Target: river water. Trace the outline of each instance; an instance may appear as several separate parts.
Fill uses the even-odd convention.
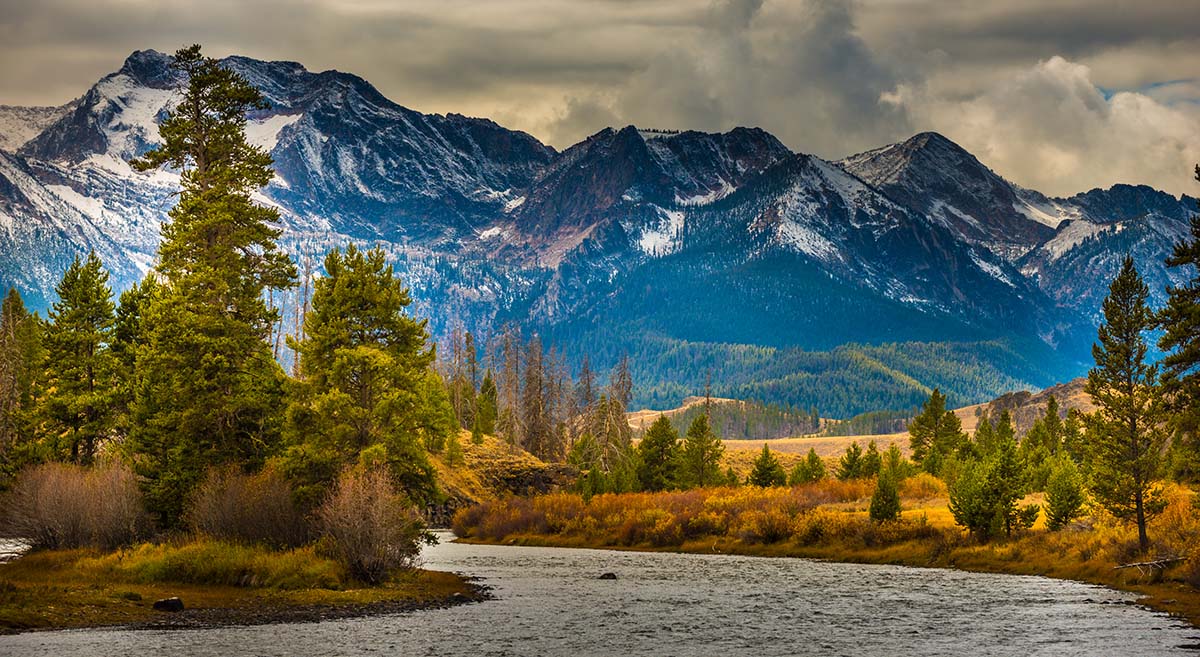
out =
[[[0,655],[205,655],[305,656],[310,655],[547,655],[577,657],[593,655],[720,656],[851,655],[1008,655],[1026,657],[1045,655],[1200,655],[1200,632],[1174,619],[1131,604],[1134,596],[1094,586],[1041,578],[817,562],[795,559],[450,544],[445,534],[441,544],[424,552],[425,568],[469,573],[492,587],[496,599],[481,603],[409,614],[301,624],[166,631],[91,630],[46,632],[0,637]],[[618,580],[597,579],[604,572],[616,573]]]

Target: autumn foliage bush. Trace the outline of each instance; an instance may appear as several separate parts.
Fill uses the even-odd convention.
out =
[[[420,544],[427,537],[422,520],[405,497],[397,493],[386,470],[378,468],[364,470],[351,468],[341,474],[324,502],[316,511],[316,524],[321,537],[318,547],[320,552],[343,563],[357,580],[370,584],[380,584],[396,571],[413,568],[420,551]]]
[[[23,538],[37,548],[64,548],[93,547],[110,549],[130,544],[145,535],[150,527],[135,476],[126,465],[114,462],[102,464],[91,468],[61,463],[47,463],[28,468],[20,473],[0,505],[0,527],[5,535]]]
[[[185,516],[186,524],[196,532],[218,540],[240,543],[292,548],[302,545],[310,538],[308,523],[293,501],[293,491],[285,477],[271,467],[258,473],[248,474],[233,466],[211,469],[191,498]]]

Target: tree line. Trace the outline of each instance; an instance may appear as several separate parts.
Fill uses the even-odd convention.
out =
[[[1006,411],[997,419],[983,415],[973,436],[967,437],[956,414],[946,408],[944,396],[936,389],[909,427],[913,459],[926,470],[944,478],[949,485],[951,510],[958,522],[983,539],[1025,527],[1036,521],[1038,507],[1018,505],[1026,492],[1045,491],[1047,523],[1052,529],[1064,526],[1078,516],[1089,499],[1113,515],[1136,525],[1140,551],[1149,551],[1148,519],[1165,509],[1163,481],[1169,476],[1184,482],[1200,479],[1200,272],[1200,217],[1192,218],[1190,238],[1177,243],[1166,265],[1191,268],[1191,279],[1184,285],[1169,288],[1165,307],[1155,312],[1148,304],[1149,292],[1131,257],[1126,257],[1102,305],[1103,317],[1092,352],[1095,364],[1088,374],[1085,388],[1098,410],[1086,415],[1074,409],[1064,415],[1052,396],[1043,415],[1019,441]],[[1157,345],[1165,355],[1159,363],[1148,358],[1152,331],[1161,331]]]

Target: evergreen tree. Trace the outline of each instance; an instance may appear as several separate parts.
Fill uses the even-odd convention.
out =
[[[693,420],[686,433],[682,449],[682,478],[687,485],[693,487],[703,487],[715,485],[721,482],[720,461],[724,453],[724,446],[719,437],[711,430],[707,416],[699,415]]]
[[[1168,288],[1168,299],[1158,318],[1163,333],[1159,340],[1159,346],[1166,354],[1161,362],[1163,390],[1174,438],[1172,442],[1172,471],[1177,478],[1195,481],[1200,480],[1200,214],[1191,218],[1190,239],[1182,240],[1174,246],[1172,254],[1166,261],[1167,266],[1181,269],[1191,278],[1182,285]],[[1196,167],[1196,178],[1200,181],[1200,166]]]
[[[4,489],[18,470],[25,465],[43,459],[38,443],[32,439],[32,422],[30,418],[38,392],[38,382],[44,357],[41,320],[34,314],[28,313],[16,288],[10,288],[0,307],[0,489]]]
[[[114,306],[107,283],[108,275],[93,252],[83,261],[77,255],[56,286],[58,301],[53,304],[45,334],[46,359],[44,368],[48,391],[41,405],[45,428],[57,457],[81,464],[91,464],[101,441],[106,438],[112,426],[117,367],[116,359],[109,349],[114,325]]]
[[[789,485],[797,485],[815,482],[825,478],[826,474],[826,469],[823,461],[820,456],[816,453],[814,448],[810,448],[809,452],[804,459],[796,464],[789,476]]]
[[[913,460],[931,474],[938,474],[941,462],[948,456],[957,452],[967,440],[961,429],[961,423],[953,411],[946,409],[946,397],[936,388],[919,413],[909,425],[910,441]]]
[[[277,443],[283,374],[267,341],[279,315],[266,304],[264,290],[291,287],[295,278],[295,265],[276,247],[278,212],[253,202],[251,194],[272,180],[271,158],[263,149],[247,144],[244,131],[247,112],[268,107],[262,95],[240,75],[201,54],[199,45],[177,51],[173,64],[186,81],[180,101],[159,127],[163,143],[131,163],[142,172],[165,165],[180,171],[181,193],[164,226],[156,270],[164,279],[164,290],[144,313],[145,341],[137,354],[138,382],[131,436],[137,455],[134,465],[143,478],[148,506],[168,527],[178,523],[184,499],[210,466],[233,461],[249,468],[263,461]]]
[[[872,521],[879,522],[898,520],[902,511],[898,489],[898,474],[889,469],[884,469],[877,480],[875,490],[870,501],[869,516]]]
[[[114,437],[119,441],[131,434],[131,415],[137,389],[137,378],[136,359],[138,350],[146,344],[146,328],[143,321],[144,313],[160,290],[155,278],[152,274],[121,294],[116,310],[109,349],[114,359],[117,372],[116,390],[114,394],[113,421]]]
[[[1135,268],[1132,258],[1127,257],[1102,306],[1104,320],[1098,331],[1098,343],[1092,347],[1096,367],[1089,372],[1085,389],[1098,407],[1089,432],[1089,463],[1092,493],[1097,502],[1118,518],[1134,521],[1138,527],[1139,545],[1143,552],[1148,549],[1147,519],[1164,508],[1162,492],[1158,482],[1164,436],[1159,424],[1162,417],[1157,367],[1147,362],[1146,332],[1152,325],[1152,314],[1147,305],[1148,289]]]
[[[1082,508],[1085,501],[1083,479],[1075,462],[1065,454],[1060,454],[1051,460],[1051,467],[1046,488],[1046,502],[1043,507],[1047,520],[1047,527],[1051,530],[1059,530],[1068,524],[1082,513]]]
[[[637,472],[640,489],[644,491],[660,491],[672,488],[677,484],[680,453],[679,436],[669,419],[661,414],[650,427],[638,445],[638,463]]]
[[[880,474],[882,466],[882,459],[875,441],[871,440],[862,458],[861,471],[860,477],[872,477]]]
[[[752,485],[762,487],[782,486],[787,484],[787,476],[777,457],[770,450],[765,442],[762,451],[755,460],[747,482]]]
[[[840,458],[838,470],[836,474],[837,478],[841,480],[849,480],[863,477],[863,451],[856,440],[847,447],[844,455]]]
[[[477,409],[474,415],[474,423],[472,429],[472,443],[481,444],[483,435],[494,435],[496,430],[497,406],[497,389],[490,369],[486,371],[480,387],[480,391],[476,398]]]
[[[1010,535],[1015,530],[1031,526],[1036,520],[1039,507],[1033,504],[1022,508],[1017,505],[1024,493],[1023,479],[1015,440],[1010,436],[1003,436],[998,441],[994,450],[979,459],[967,459],[960,464],[957,474],[949,487],[949,506],[955,521],[983,541],[1003,532]]]
[[[305,318],[304,340],[291,342],[300,358],[299,369],[302,378],[293,387],[286,425],[288,447],[283,463],[301,501],[316,502],[344,467],[368,459],[387,466],[397,486],[413,500],[424,503],[437,497],[434,472],[424,451],[441,449],[447,437],[458,431],[444,388],[431,368],[435,354],[429,345],[425,322],[406,315],[411,297],[379,248],[364,253],[351,244],[344,253],[335,249],[325,258],[325,276],[315,281],[311,309]]]

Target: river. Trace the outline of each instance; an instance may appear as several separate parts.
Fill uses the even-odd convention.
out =
[[[1200,632],[1173,618],[1130,604],[1134,596],[1100,587],[1035,577],[978,574],[955,571],[815,562],[795,559],[450,544],[444,534],[442,543],[423,553],[425,568],[469,573],[492,587],[495,600],[448,609],[328,622],[195,630],[78,630],[0,636],[0,655],[164,655],[179,656],[432,655],[559,656],[620,655],[689,656],[882,655],[1007,655],[1025,657],[1048,655],[1199,655]],[[617,580],[597,579],[605,571],[617,574]]]

